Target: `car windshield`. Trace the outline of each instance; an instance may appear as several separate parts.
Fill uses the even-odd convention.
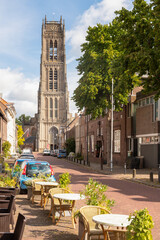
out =
[[[30,158],[28,159],[33,158],[34,160],[34,156],[32,155],[24,155],[20,156],[20,159],[27,159]]]
[[[26,176],[31,177],[35,176],[34,175],[38,176],[39,174],[40,173],[45,175],[46,176],[49,174],[51,174],[51,170],[49,165],[47,164],[41,164],[35,163],[37,164],[28,164],[27,170],[26,172]]]
[[[66,151],[64,150],[59,150],[59,153],[66,153]]]

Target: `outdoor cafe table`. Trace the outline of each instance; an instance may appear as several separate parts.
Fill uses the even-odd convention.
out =
[[[58,194],[54,194],[53,197],[54,198],[58,199],[60,203],[60,207],[62,204],[62,200],[70,201],[72,202],[71,205],[71,215],[73,227],[75,228],[74,217],[74,215],[73,210],[75,205],[75,201],[80,200],[86,199],[85,198],[85,196],[77,193],[60,193]]]
[[[92,218],[92,220],[98,224],[100,224],[102,228],[104,236],[104,240],[107,240],[107,232],[105,230],[104,226],[122,228],[122,229],[127,227],[130,223],[132,220],[128,221],[129,215],[113,214],[99,214],[101,215],[97,215]],[[107,231],[109,229],[108,227]]]
[[[40,181],[42,182],[38,181],[40,182],[37,181],[36,184],[41,186],[41,199],[40,206],[42,207],[43,206],[43,202],[44,192],[47,193],[47,188],[50,187],[57,187],[59,184],[56,182],[48,182],[50,181],[46,182]]]

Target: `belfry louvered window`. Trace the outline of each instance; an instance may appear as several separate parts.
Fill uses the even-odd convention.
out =
[[[53,60],[53,42],[54,41],[50,40],[50,45],[49,52],[50,60]]]
[[[55,99],[55,118],[59,117],[58,116],[58,101],[56,97]]]
[[[49,89],[51,89],[52,91],[53,87],[53,71],[50,67],[49,74]]]
[[[58,78],[57,74],[58,76],[57,69],[55,69],[54,72],[54,89],[57,90],[58,86],[58,81],[57,83]]]
[[[50,98],[50,118],[53,118],[53,100],[54,99]]]
[[[57,59],[57,40],[55,40],[54,45],[54,59],[58,60]]]

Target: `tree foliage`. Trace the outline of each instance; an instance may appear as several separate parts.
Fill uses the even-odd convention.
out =
[[[70,138],[68,139],[67,139],[65,144],[66,148],[67,155],[71,152],[75,152],[75,139],[74,138]]]
[[[19,125],[24,125],[22,124],[26,121],[28,121],[32,118],[29,116],[24,115],[26,114],[22,114],[22,115],[18,117],[20,118],[16,118],[16,124]]]
[[[87,33],[86,42],[82,44],[82,55],[78,60],[78,64],[77,68],[80,78],[78,82],[78,86],[75,90],[72,99],[74,100],[79,111],[85,108],[87,114],[92,113],[93,118],[103,114],[107,108],[111,109],[111,92],[112,78],[114,82],[114,100],[115,110],[120,110],[122,105],[127,103],[128,95],[135,86],[143,86],[145,92],[150,93],[155,91],[157,99],[160,95],[160,28],[160,9],[158,0],[152,0],[150,4],[143,0],[134,0],[132,10],[123,9],[116,12],[116,17],[110,24],[106,25],[97,24],[97,26],[89,27]]]
[[[23,137],[24,133],[21,125],[18,125],[18,129],[17,133],[18,137],[17,135],[18,139],[18,146],[20,146],[24,144],[25,138]]]
[[[8,157],[10,153],[11,143],[9,141],[5,141],[2,145],[2,147],[3,153],[5,157]]]

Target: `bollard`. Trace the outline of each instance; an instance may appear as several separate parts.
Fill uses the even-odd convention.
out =
[[[136,177],[136,169],[133,169],[133,179],[137,178]]]
[[[153,182],[153,172],[150,172],[150,181]]]
[[[126,163],[124,163],[124,174],[126,174]]]

